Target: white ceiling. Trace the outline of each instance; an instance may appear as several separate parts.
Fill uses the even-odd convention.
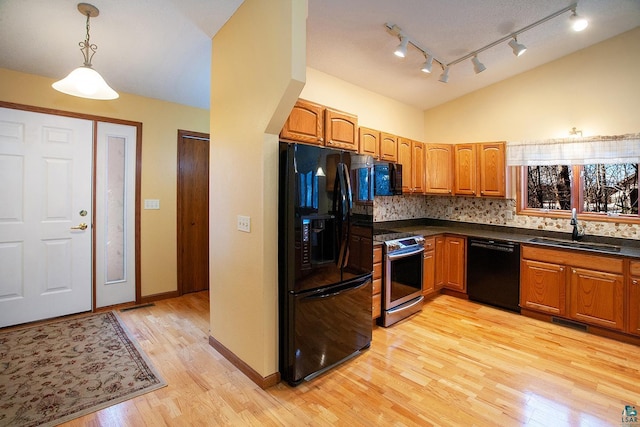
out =
[[[590,20],[590,26],[580,34],[568,30],[568,12],[520,35],[517,40],[529,48],[523,56],[516,58],[505,42],[478,55],[488,69],[476,76],[469,60],[452,66],[448,84],[439,83],[439,65],[434,63],[434,73],[427,75],[419,71],[425,57],[410,46],[407,58],[399,59],[391,54],[399,40],[386,30],[384,23],[396,24],[417,44],[447,63],[549,15],[573,2],[564,0],[309,0],[307,61],[309,66],[357,85],[422,109],[427,109],[594,44],[640,25],[640,0],[579,0],[578,13]],[[100,16],[91,20],[91,40],[99,47],[92,64],[115,90],[208,109],[211,50],[211,38],[236,10],[243,0],[88,0],[100,9]],[[77,11],[75,0],[0,0],[0,67],[59,79],[83,62],[77,45],[84,37],[85,18]]]

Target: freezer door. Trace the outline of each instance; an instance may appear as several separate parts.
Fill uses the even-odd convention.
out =
[[[310,379],[356,354],[370,345],[372,334],[372,282],[370,274],[343,284],[300,294],[291,294],[289,302],[292,310],[289,341],[285,351],[289,354],[284,355],[285,366],[281,366],[283,378],[293,386],[306,379]]]

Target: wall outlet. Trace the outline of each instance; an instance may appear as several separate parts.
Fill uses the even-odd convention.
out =
[[[513,212],[511,210],[507,210],[506,212],[505,210],[505,219],[511,221],[509,220],[513,220]]]
[[[251,224],[250,218],[251,217],[247,216],[238,215],[237,218],[237,229],[240,231],[249,233],[250,232]]]
[[[160,208],[160,201],[157,199],[145,199],[144,202],[144,209],[147,210],[159,210]]]

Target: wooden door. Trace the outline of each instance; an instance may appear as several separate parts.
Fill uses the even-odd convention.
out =
[[[209,289],[209,135],[200,133],[179,130],[178,139],[177,215],[178,291],[181,294]]]
[[[430,194],[442,194],[451,195],[453,187],[453,158],[452,154],[453,145],[445,144],[426,144],[426,158],[425,193]]]
[[[477,191],[476,186],[477,173],[476,164],[476,144],[457,144],[455,147],[454,164],[455,162],[454,170],[455,174],[454,183],[454,191],[456,195],[464,195],[475,196]]]
[[[505,146],[505,142],[497,142],[495,143],[484,143],[480,144],[478,157],[479,157],[479,178],[480,195],[484,197],[505,197],[506,193],[506,169]]]
[[[570,316],[573,319],[587,323],[619,330],[624,330],[624,279],[623,275],[578,268],[571,268]]]
[[[92,244],[93,214],[92,185],[93,125],[92,121],[32,112],[0,108],[0,234],[0,327],[92,310]]]
[[[521,269],[521,287],[520,304],[521,308],[562,316],[566,315],[566,280],[565,267],[562,265],[530,260],[522,260]]]
[[[398,138],[398,163],[402,165],[402,192],[406,194],[412,192],[412,184],[411,180],[412,174],[411,151],[411,140],[404,138]]]

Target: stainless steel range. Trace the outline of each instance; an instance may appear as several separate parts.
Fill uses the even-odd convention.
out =
[[[394,239],[384,241],[384,267],[382,316],[379,321],[382,326],[387,327],[409,316],[421,311],[424,298],[422,294],[424,238],[420,236],[405,235],[400,238],[396,235]]]

